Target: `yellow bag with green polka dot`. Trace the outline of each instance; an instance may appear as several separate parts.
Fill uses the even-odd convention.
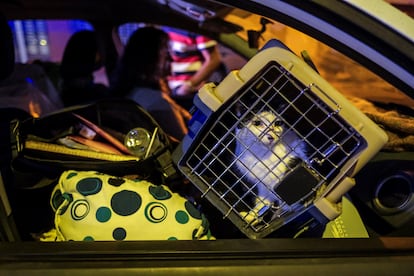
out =
[[[55,229],[43,235],[42,241],[107,241],[138,240],[191,240],[198,239],[203,240],[214,239],[210,232],[208,220],[196,207],[193,203],[162,185],[155,185],[145,180],[134,180],[126,178],[113,176],[94,171],[81,171],[69,170],[62,173],[56,186],[53,191],[50,201],[51,205],[55,212]]]

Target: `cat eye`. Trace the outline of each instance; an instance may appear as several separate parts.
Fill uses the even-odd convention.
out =
[[[274,121],[273,125],[274,123],[274,126],[279,127],[283,125],[283,122],[281,120],[278,120]]]
[[[260,126],[264,123],[260,120],[254,120],[253,123],[254,126]]]

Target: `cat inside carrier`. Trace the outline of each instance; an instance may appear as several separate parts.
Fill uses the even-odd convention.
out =
[[[305,216],[323,225],[341,214],[341,198],[354,184],[353,175],[378,152],[387,140],[385,133],[321,77],[317,72],[278,41],[270,41],[242,69],[231,72],[219,85],[208,83],[201,88],[194,101],[196,109],[189,125],[189,132],[174,153],[175,162],[183,173],[219,211],[247,236],[254,239],[264,237],[288,224]]]

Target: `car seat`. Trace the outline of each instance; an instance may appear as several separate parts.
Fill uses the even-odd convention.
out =
[[[10,121],[14,119],[23,119],[31,116],[25,111],[18,108],[10,107],[6,108],[0,108],[0,241],[14,241],[19,240],[19,236],[14,219],[10,200],[8,195],[10,195],[13,184],[12,172],[10,167],[11,155],[10,132]],[[4,15],[0,13],[0,65],[0,81],[7,79],[12,73],[14,69],[14,50],[12,34],[7,21]]]

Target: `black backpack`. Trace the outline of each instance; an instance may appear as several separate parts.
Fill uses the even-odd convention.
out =
[[[116,176],[137,175],[142,178],[149,179],[157,183],[163,183],[177,174],[171,158],[171,152],[174,146],[167,135],[149,113],[136,103],[128,99],[116,98],[100,100],[94,103],[69,107],[39,118],[31,118],[23,120],[15,120],[11,122],[12,161],[11,165],[15,179],[15,185],[28,188],[47,185],[58,177],[64,170],[93,170]],[[86,120],[105,134],[116,140],[117,144],[123,145],[125,137],[131,130],[138,129],[145,132],[149,139],[144,150],[145,156],[136,157],[131,154],[118,155],[80,149],[75,149],[62,145],[62,138],[76,136],[80,130],[80,126],[84,127]],[[95,133],[99,137],[94,139],[111,146],[109,141],[99,134]],[[90,132],[90,126],[86,126]]]

